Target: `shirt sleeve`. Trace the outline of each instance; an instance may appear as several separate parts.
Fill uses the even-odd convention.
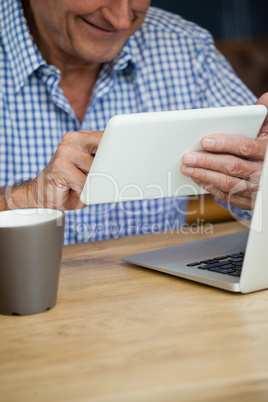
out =
[[[214,107],[231,106],[255,104],[256,96],[252,93],[236,74],[230,64],[220,52],[216,48],[212,37],[208,34],[206,40],[196,44],[197,47],[196,52],[197,57],[193,67],[195,76],[197,100],[197,107]]]
[[[243,210],[231,205],[219,200],[216,197],[215,199],[218,204],[227,209],[236,220],[250,220],[252,217],[252,211],[250,210]]]

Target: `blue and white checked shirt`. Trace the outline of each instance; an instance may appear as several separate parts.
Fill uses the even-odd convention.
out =
[[[54,153],[63,135],[68,131],[91,130],[103,130],[111,117],[117,114],[125,113],[226,106],[231,105],[251,104],[255,102],[255,98],[234,73],[227,62],[216,50],[211,37],[208,32],[176,15],[154,8],[149,8],[147,16],[141,28],[129,39],[116,59],[112,62],[104,64],[93,92],[92,97],[82,124],[78,121],[63,92],[59,86],[60,70],[46,63],[35,44],[29,32],[21,5],[20,0],[1,0],[0,5],[0,187],[34,177],[45,167]],[[187,202],[185,198],[169,199],[138,201],[115,204],[111,209],[104,205],[91,206],[79,211],[67,211],[66,216],[65,244],[129,235],[161,231],[180,227],[185,221]]]

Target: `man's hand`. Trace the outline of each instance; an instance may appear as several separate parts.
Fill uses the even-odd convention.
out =
[[[256,139],[251,139],[241,136],[231,136],[220,134],[210,135],[202,139],[201,144],[204,149],[210,152],[193,152],[185,154],[183,158],[183,164],[181,168],[182,173],[192,178],[194,182],[221,200],[242,209],[252,209],[254,205],[261,173],[268,140],[268,118],[267,116]],[[268,92],[260,97],[256,103],[265,105],[268,109]]]
[[[70,210],[84,207],[84,205],[80,200],[80,195],[90,168],[102,137],[103,132],[82,131],[80,132],[69,132],[64,135],[54,155],[44,170],[31,182],[11,190],[5,188],[5,208],[1,208],[3,209],[33,207],[41,207],[54,208],[64,210]]]

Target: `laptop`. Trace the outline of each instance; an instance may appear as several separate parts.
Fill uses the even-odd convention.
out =
[[[108,123],[88,175],[80,198],[83,203],[87,205],[176,196],[185,196],[206,193],[188,177],[182,174],[180,170],[183,155],[190,151],[202,150],[200,142],[205,135],[217,133],[243,135],[255,138],[267,113],[266,107],[262,105],[252,105],[248,106],[240,106],[173,111],[128,114],[113,116]]]
[[[266,250],[268,244],[268,153],[266,153],[262,174],[249,230],[222,236],[197,241],[124,257],[123,260],[140,266],[197,282],[234,292],[248,293],[268,288],[268,254]]]

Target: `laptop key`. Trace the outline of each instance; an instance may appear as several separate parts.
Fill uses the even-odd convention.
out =
[[[240,273],[238,274],[240,275],[242,271],[241,272],[241,268],[240,270],[235,269],[234,272]]]
[[[242,262],[244,258],[242,257],[238,258],[233,258],[229,259],[229,262],[233,263]]]
[[[220,256],[213,259],[214,261],[217,260],[221,260],[229,258],[226,256]]]
[[[230,269],[234,270],[236,268],[231,264],[226,264],[222,266],[221,267],[221,268],[226,269]]]
[[[210,271],[224,274],[230,274],[234,272],[235,272],[235,271],[231,269],[216,268],[212,268],[208,270]]]
[[[234,268],[242,268],[243,264],[243,262],[240,262],[234,263],[232,261],[232,266],[233,264]]]
[[[239,253],[232,253],[234,254],[229,254],[228,257],[237,258],[241,257],[241,254]]]
[[[241,273],[241,271],[234,271],[228,274],[229,275],[237,277],[240,277]]]
[[[195,266],[200,265],[200,262],[194,262],[192,263],[187,264],[185,265],[191,267]]]
[[[213,263],[214,261],[214,259],[205,259],[207,260],[202,260],[201,259],[200,264],[205,263],[203,264]]]

